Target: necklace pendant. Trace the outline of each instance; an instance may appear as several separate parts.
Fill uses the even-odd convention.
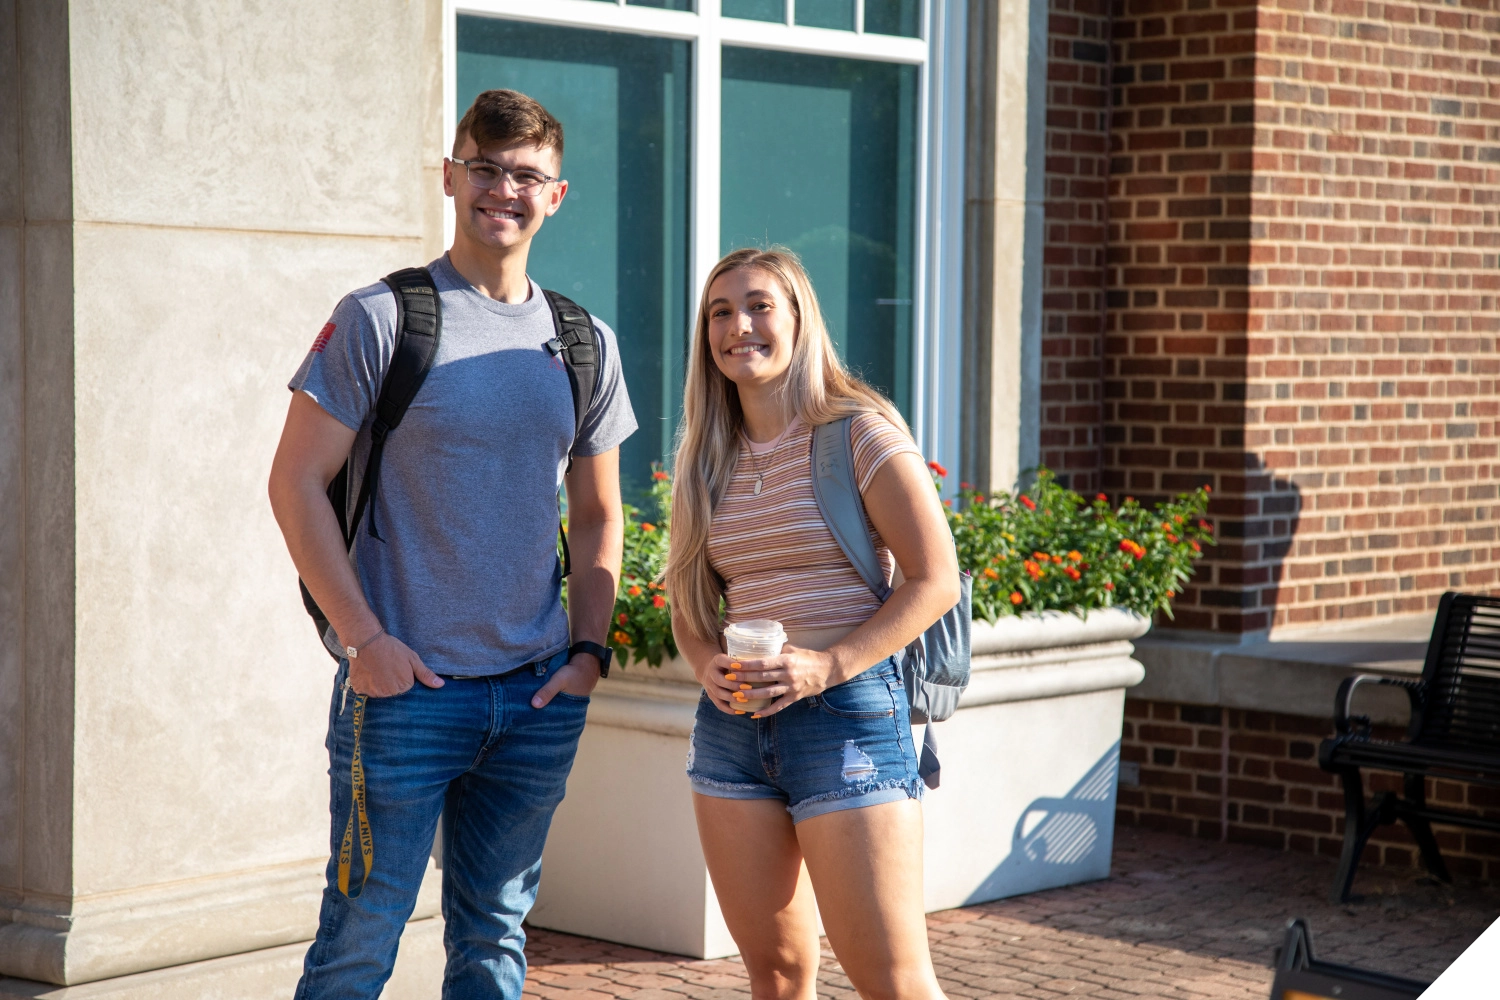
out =
[[[763,480],[758,474],[753,487],[753,495],[758,496],[762,493],[763,487]]]

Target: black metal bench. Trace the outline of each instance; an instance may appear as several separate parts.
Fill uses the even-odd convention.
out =
[[[1420,680],[1365,675],[1347,679],[1340,685],[1335,704],[1336,735],[1320,744],[1320,767],[1341,776],[1345,797],[1346,819],[1342,855],[1332,894],[1335,903],[1347,901],[1356,866],[1373,831],[1381,825],[1404,821],[1418,844],[1423,864],[1431,874],[1445,882],[1452,881],[1429,823],[1436,822],[1500,832],[1500,821],[1428,806],[1425,779],[1431,775],[1500,788],[1500,598],[1449,592],[1440,601]],[[1362,683],[1402,687],[1411,703],[1411,717],[1406,738],[1398,742],[1373,737],[1369,717],[1350,715],[1353,693]],[[1360,768],[1404,773],[1404,795],[1384,791],[1366,802]]]
[[[1276,952],[1276,971],[1269,1000],[1400,1000],[1417,1000],[1431,984],[1407,978],[1319,960],[1314,957],[1311,934],[1305,920],[1298,918],[1289,922],[1283,945]]]

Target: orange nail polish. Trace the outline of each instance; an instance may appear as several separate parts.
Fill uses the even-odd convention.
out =
[[[736,670],[741,668],[742,664],[735,662],[730,663],[730,668]]]
[[[741,692],[736,691],[733,696],[736,701],[744,702],[748,700],[745,695]]]
[[[737,675],[733,673],[726,673],[725,678],[729,681],[737,681]]]
[[[747,691],[752,689],[751,685],[741,683],[738,688],[742,691]]]
[[[746,714],[746,712],[742,710],[735,710],[734,714],[738,715],[742,715]]]

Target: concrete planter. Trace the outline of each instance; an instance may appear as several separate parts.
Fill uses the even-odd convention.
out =
[[[1124,693],[1145,676],[1129,641],[1147,631],[1149,620],[1114,609],[1078,617],[1054,613],[974,623],[973,679],[956,716],[938,726],[943,785],[924,800],[926,908],[939,910],[1108,876],[1111,849]],[[699,690],[687,663],[673,660],[658,669],[635,663],[601,683],[594,696],[565,800],[557,812],[544,856],[544,875],[531,922],[538,926],[707,959],[735,953],[701,855],[684,768]]]

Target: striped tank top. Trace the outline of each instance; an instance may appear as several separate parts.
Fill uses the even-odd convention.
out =
[[[795,419],[778,441],[752,447],[743,437],[733,478],[714,512],[708,540],[708,561],[725,584],[726,624],[764,618],[778,620],[788,631],[863,625],[882,604],[851,565],[820,514],[813,489],[811,455],[812,429]],[[902,452],[921,454],[908,436],[883,416],[869,411],[851,420],[851,437],[855,480],[863,495],[882,463]],[[887,581],[891,578],[893,559],[871,524],[870,529]],[[764,482],[761,494],[754,494],[757,471]]]

